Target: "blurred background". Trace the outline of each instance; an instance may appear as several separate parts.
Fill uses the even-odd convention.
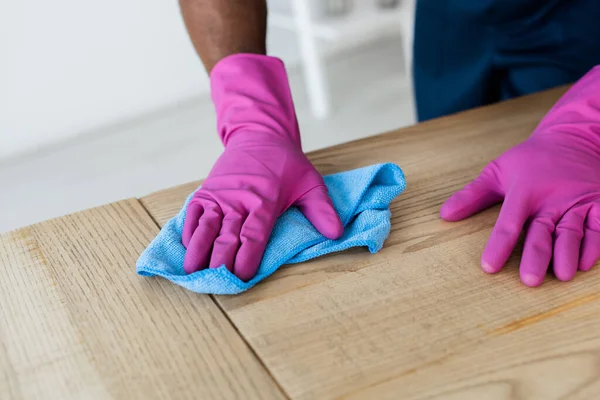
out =
[[[205,177],[222,150],[215,128],[214,110],[210,101],[207,75],[188,38],[176,0],[105,0],[101,2],[22,0],[0,3],[0,225],[0,232],[124,198],[142,196],[154,191]],[[303,138],[304,150],[309,151],[413,124],[415,120],[410,71],[415,0],[269,0],[268,51],[286,61]]]

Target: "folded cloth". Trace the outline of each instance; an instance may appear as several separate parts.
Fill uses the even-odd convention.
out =
[[[186,250],[181,241],[182,232],[187,205],[193,195],[188,197],[181,211],[167,223],[138,259],[137,266],[137,273],[142,276],[160,276],[193,292],[212,294],[237,294],[250,288],[273,273],[282,265],[298,263],[330,253],[360,246],[367,247],[372,254],[380,250],[390,231],[390,215],[389,206],[392,200],[405,189],[404,175],[399,167],[390,163],[374,165],[323,177],[337,212],[345,228],[343,236],[336,240],[329,240],[319,233],[297,208],[292,207],[279,217],[273,230],[257,273],[254,278],[247,282],[242,281],[224,267],[205,269],[186,275],[183,268],[184,257]]]

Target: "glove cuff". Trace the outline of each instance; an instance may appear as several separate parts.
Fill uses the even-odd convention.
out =
[[[301,142],[297,120],[288,79],[284,64],[280,59],[264,55],[250,54],[235,54],[220,60],[210,73],[211,95],[216,110],[218,133],[225,147],[232,142],[242,145],[247,142],[265,141],[284,142],[291,144],[301,150]]]
[[[533,137],[553,136],[553,140],[563,141],[565,143],[572,142],[585,143],[586,147],[591,146],[596,153],[600,152],[600,66],[596,66],[589,71],[570,88],[555,104],[542,120],[531,136]]]

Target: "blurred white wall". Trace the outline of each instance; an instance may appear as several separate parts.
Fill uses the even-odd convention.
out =
[[[33,149],[85,132],[123,121],[207,92],[208,82],[205,72],[190,42],[184,27],[176,0],[104,0],[95,2],[76,0],[18,0],[1,2],[0,9],[0,158]]]
[[[80,134],[85,134],[159,110],[208,92],[208,80],[203,67],[190,42],[181,17],[177,0],[104,0],[95,2],[76,0],[0,0],[0,159],[35,150]],[[289,67],[299,61],[296,35],[291,31],[269,28],[268,52],[284,59]],[[289,0],[269,0],[270,11],[290,12]]]
[[[120,121],[194,95],[207,89],[207,79],[186,35],[176,0],[106,0],[95,2],[75,0],[21,0],[3,3],[0,13],[3,41],[1,45],[0,80],[0,157],[13,153],[29,150],[66,137]]]

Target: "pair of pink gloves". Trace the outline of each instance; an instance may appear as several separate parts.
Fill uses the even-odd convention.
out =
[[[218,119],[218,132],[226,149],[188,205],[182,238],[187,251],[183,267],[188,274],[207,267],[214,268],[223,264],[242,280],[249,280],[255,275],[276,219],[290,206],[295,205],[326,238],[337,239],[343,234],[343,226],[333,207],[322,178],[303,154],[298,126],[285,69],[281,61],[267,56],[240,54],[222,59],[211,72],[211,88]],[[482,256],[482,268],[489,273],[498,272],[506,263],[522,231],[526,230],[525,245],[520,267],[521,280],[528,286],[541,285],[550,264],[559,280],[571,280],[578,270],[588,271],[600,257],[600,67],[596,67],[572,87],[549,112],[528,140],[508,151],[487,166],[478,178],[447,200],[441,209],[441,217],[449,222],[461,220],[504,200],[497,222]]]

